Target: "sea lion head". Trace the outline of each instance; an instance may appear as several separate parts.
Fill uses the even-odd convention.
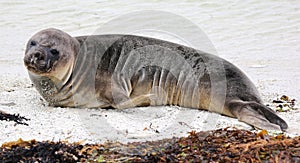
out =
[[[75,61],[75,58],[79,48],[79,43],[77,40],[66,33],[58,29],[50,28],[51,29],[46,29],[39,32],[32,36],[28,42],[26,46],[25,54],[24,59],[24,63],[29,72],[40,76],[46,76],[51,78],[53,77],[57,79],[61,80],[67,76],[65,75],[70,75]]]

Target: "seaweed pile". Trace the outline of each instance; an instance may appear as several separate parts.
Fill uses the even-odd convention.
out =
[[[199,132],[191,131],[187,137],[167,139],[157,141],[139,142],[124,144],[116,142],[109,142],[102,144],[88,144],[60,142],[53,142],[47,141],[39,142],[34,140],[28,141],[19,140],[15,142],[4,143],[0,149],[0,158],[1,162],[86,162],[182,162],[189,161],[198,162],[202,161],[211,162],[300,162],[300,137],[289,138],[283,135],[271,136],[264,130],[258,133],[254,133],[246,130],[241,130],[226,128],[217,130],[204,132]]]

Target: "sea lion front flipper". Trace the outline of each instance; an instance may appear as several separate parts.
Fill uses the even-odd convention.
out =
[[[282,119],[272,110],[266,106],[263,105],[256,102],[246,102],[239,100],[232,100],[232,101],[228,103],[228,107],[233,115],[239,119],[241,121],[243,121],[254,126],[255,127],[262,129],[275,130],[280,130],[285,131],[288,127],[287,123]]]
[[[112,107],[116,108],[121,109],[136,107],[139,106],[149,106],[150,104],[150,100],[151,96],[154,96],[151,94],[146,94],[148,95],[143,95],[128,99],[129,100],[124,101],[119,103]]]

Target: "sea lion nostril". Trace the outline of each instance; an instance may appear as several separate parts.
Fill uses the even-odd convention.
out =
[[[36,58],[38,60],[44,60],[44,56],[41,54],[43,53],[37,52],[33,54],[34,58]]]
[[[39,58],[41,54],[38,52],[34,54],[34,57]]]

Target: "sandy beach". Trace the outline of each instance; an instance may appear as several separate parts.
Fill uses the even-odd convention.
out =
[[[44,28],[53,27],[61,29],[74,36],[116,32],[124,33],[128,32],[121,26],[113,26],[106,28],[110,23],[119,18],[125,19],[127,14],[135,11],[154,10],[153,15],[163,11],[173,15],[175,20],[179,15],[198,27],[209,40],[209,47],[204,44],[197,42],[192,42],[188,39],[194,38],[194,33],[188,33],[189,30],[178,32],[187,33],[186,38],[173,36],[182,36],[177,33],[169,33],[182,26],[171,24],[165,31],[149,30],[147,25],[144,30],[136,31],[129,31],[130,34],[144,35],[195,46],[201,44],[200,50],[208,51],[228,60],[242,69],[252,80],[257,87],[266,103],[271,103],[273,99],[285,95],[295,99],[298,106],[300,99],[300,45],[300,17],[299,2],[293,1],[289,2],[255,1],[246,3],[233,1],[225,4],[221,1],[197,3],[188,1],[184,2],[178,1],[153,2],[119,1],[101,2],[80,2],[72,3],[65,0],[58,3],[48,1],[46,6],[42,1],[34,0],[36,2],[10,1],[1,1],[0,20],[1,49],[0,56],[0,109],[11,114],[19,114],[29,119],[28,125],[19,125],[13,122],[1,121],[0,130],[0,144],[20,138],[26,140],[35,139],[40,141],[45,140],[50,140],[54,141],[65,140],[72,142],[83,141],[87,143],[95,143],[109,141],[132,142],[184,136],[191,130],[202,131],[232,126],[252,130],[251,126],[234,119],[213,113],[174,106],[133,108],[124,110],[85,109],[49,107],[32,85],[23,62],[25,44],[32,34]],[[277,113],[289,124],[288,134],[295,135],[300,135],[300,109]],[[47,8],[51,4],[59,7],[53,9]],[[129,21],[135,21],[127,17]]]

